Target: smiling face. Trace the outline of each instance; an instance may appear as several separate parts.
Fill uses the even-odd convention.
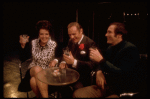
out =
[[[82,29],[79,30],[81,31],[78,30],[76,26],[70,26],[72,27],[68,28],[68,34],[70,38],[74,43],[78,43],[82,36]]]
[[[120,34],[115,34],[115,31],[116,25],[110,25],[107,30],[107,33],[105,35],[107,38],[107,43],[112,45],[112,46],[117,44],[122,41],[122,35]]]
[[[39,37],[42,44],[47,44],[48,41],[50,36],[49,33],[49,31],[45,29],[40,29],[39,32]]]

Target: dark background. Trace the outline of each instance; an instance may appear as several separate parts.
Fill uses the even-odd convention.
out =
[[[147,2],[3,2],[2,6],[3,8],[2,21],[3,19],[3,55],[9,55],[9,53],[17,51],[19,44],[19,35],[22,34],[26,34],[30,35],[30,40],[34,39],[34,38],[38,37],[38,33],[35,30],[35,24],[40,20],[48,20],[52,23],[53,27],[54,39],[58,42],[62,43],[65,47],[67,43],[69,38],[67,32],[67,26],[70,22],[75,21],[77,20],[83,27],[85,35],[89,36],[90,38],[94,40],[100,49],[105,50],[108,46],[106,43],[106,39],[105,34],[109,24],[110,23],[115,21],[124,22],[127,28],[128,32],[128,40],[137,46],[140,54],[144,54],[147,53],[147,25],[148,27],[147,20],[148,15],[147,6]]]

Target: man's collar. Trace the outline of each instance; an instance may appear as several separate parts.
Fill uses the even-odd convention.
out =
[[[84,36],[82,33],[82,36],[79,42],[78,41],[78,46],[80,44]]]
[[[114,48],[120,48],[123,44],[124,43],[126,42],[124,41],[122,41],[117,44],[111,47]]]

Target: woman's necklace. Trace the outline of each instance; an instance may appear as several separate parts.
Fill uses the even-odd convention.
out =
[[[40,40],[40,45],[41,47],[45,47],[46,45],[46,43],[42,43]]]
[[[41,40],[39,44],[41,48],[41,51],[45,48],[46,44],[47,43],[42,43]]]

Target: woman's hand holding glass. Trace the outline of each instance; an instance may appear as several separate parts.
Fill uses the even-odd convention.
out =
[[[20,35],[19,43],[20,43],[22,48],[24,48],[27,42],[29,42],[29,36],[25,34],[24,35]]]

